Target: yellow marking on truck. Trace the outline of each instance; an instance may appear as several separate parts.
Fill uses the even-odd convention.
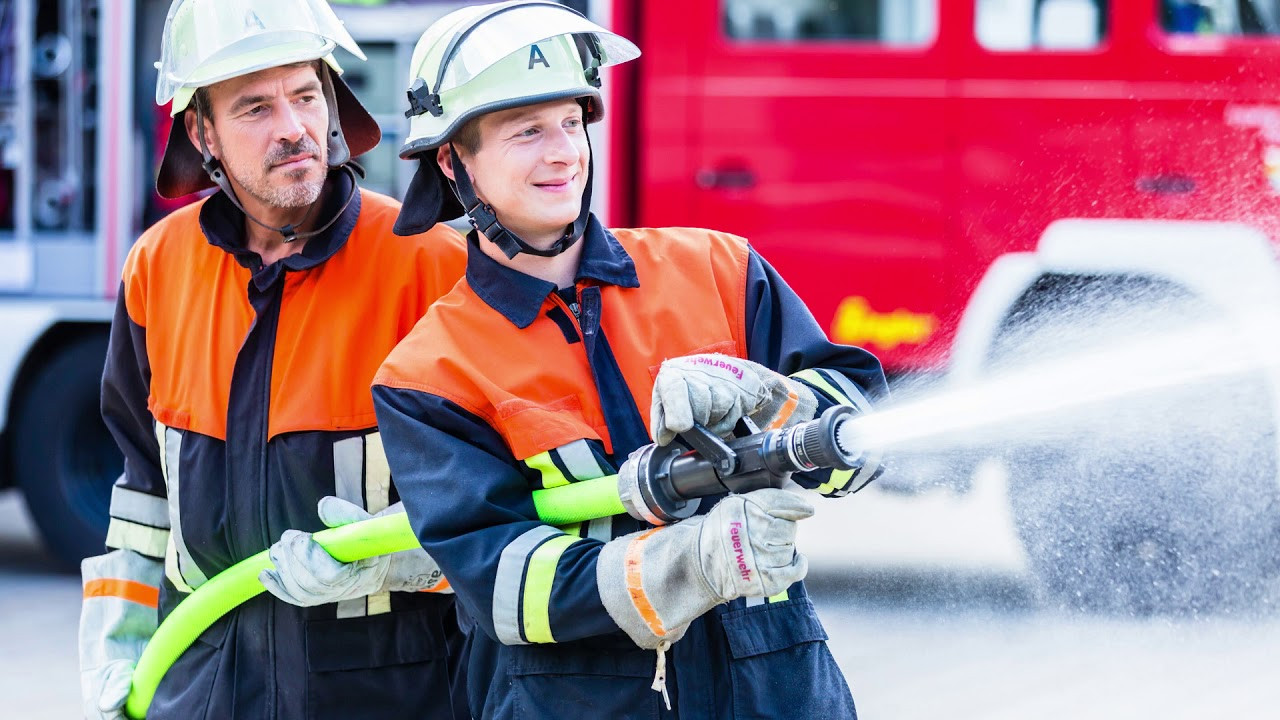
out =
[[[934,332],[938,324],[937,317],[931,314],[916,313],[902,308],[886,313],[876,312],[865,297],[855,296],[844,299],[836,309],[832,325],[832,337],[835,342],[856,345],[873,345],[885,350],[890,350],[902,344],[911,345],[921,344]]]

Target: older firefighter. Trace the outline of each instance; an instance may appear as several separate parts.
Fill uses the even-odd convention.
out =
[[[175,119],[156,185],[162,195],[175,198],[216,186],[217,192],[168,216],[142,235],[126,259],[103,382],[102,415],[125,455],[125,471],[113,490],[107,554],[85,560],[80,650],[85,714],[91,718],[120,718],[135,663],[161,618],[195,588],[224,569],[268,547],[276,567],[261,578],[269,591],[216,622],[173,666],[156,692],[149,718],[466,718],[454,659],[461,640],[448,584],[426,552],[407,552],[348,565],[332,560],[311,538],[310,532],[399,509],[368,388],[378,365],[436,298],[456,283],[466,265],[463,239],[448,227],[425,224],[420,235],[400,239],[390,232],[400,206],[390,198],[359,188],[353,158],[376,146],[380,129],[344,83],[332,52],[339,46],[364,57],[324,0],[174,0],[165,23],[156,102],[171,102]]]
[[[418,538],[452,580],[467,641],[466,664],[471,711],[478,717],[855,717],[854,704],[802,582],[808,563],[794,549],[795,524],[813,511],[802,495],[773,489],[704,500],[697,516],[659,529],[622,515],[558,529],[538,521],[530,491],[613,474],[636,473],[630,454],[655,439],[664,444],[697,421],[723,435],[745,415],[762,428],[790,426],[838,403],[864,409],[887,389],[879,362],[864,350],[833,345],[780,276],[742,238],[701,229],[605,229],[589,211],[592,165],[586,125],[601,119],[600,68],[636,58],[635,46],[554,2],[514,2],[463,9],[444,17],[423,34],[413,57],[411,132],[400,154],[420,163],[396,228],[402,233],[420,231],[458,207],[454,194],[472,221],[466,280],[440,301],[388,358],[375,379],[375,403],[393,473]],[[860,470],[797,476],[800,485],[832,497],[854,492],[876,476],[878,461],[865,458]]]

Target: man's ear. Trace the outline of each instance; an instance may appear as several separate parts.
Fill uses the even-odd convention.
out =
[[[437,154],[436,161],[445,177],[452,181],[456,180],[450,148],[450,144],[447,143],[437,148]]]
[[[193,108],[189,108],[184,112],[183,119],[188,137],[193,147],[199,151],[201,147],[197,127],[197,114]],[[205,118],[205,138],[209,153],[215,157],[220,157],[217,135],[212,123]]]

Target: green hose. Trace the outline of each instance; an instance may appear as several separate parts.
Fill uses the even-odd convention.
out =
[[[145,717],[160,681],[172,665],[200,634],[226,613],[265,590],[257,579],[262,570],[272,567],[266,550],[234,565],[209,580],[177,606],[159,627],[147,645],[134,672],[131,691],[125,706],[127,717],[139,720]],[[420,545],[404,513],[354,523],[315,533],[314,539],[337,560],[345,562],[416,548]],[[616,476],[610,476],[532,492],[534,504],[540,519],[551,525],[565,525],[623,513],[624,509],[618,497]]]

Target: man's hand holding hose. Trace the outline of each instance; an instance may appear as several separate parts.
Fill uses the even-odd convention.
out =
[[[274,567],[262,570],[258,578],[267,591],[278,598],[293,605],[307,607],[355,599],[382,592],[452,592],[437,563],[420,547],[386,555],[380,555],[347,563],[336,560],[314,539],[312,534],[290,529],[268,551]],[[374,515],[354,504],[333,496],[320,499],[317,513],[328,528],[335,528],[376,517],[404,513],[403,504],[397,503]]]

